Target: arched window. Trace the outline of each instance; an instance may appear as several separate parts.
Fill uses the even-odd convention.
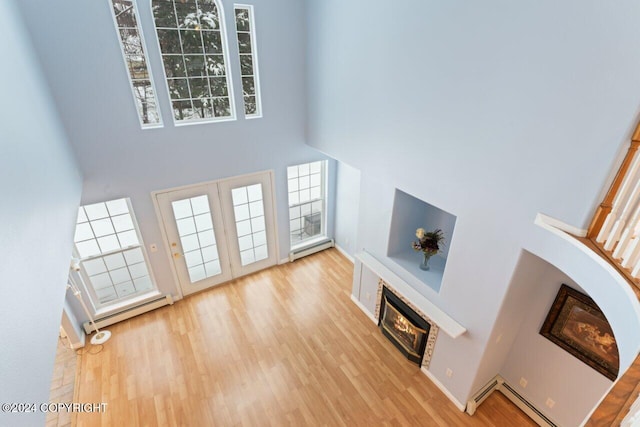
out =
[[[170,96],[172,104],[175,123],[207,122],[234,119],[235,115],[226,48],[226,35],[222,10],[217,0],[153,0],[152,8]]]

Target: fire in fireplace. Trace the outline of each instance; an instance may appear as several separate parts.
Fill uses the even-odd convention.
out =
[[[421,366],[426,346],[430,328],[429,323],[420,316],[399,298],[385,287],[383,288],[380,310],[379,326],[383,334],[410,360]]]

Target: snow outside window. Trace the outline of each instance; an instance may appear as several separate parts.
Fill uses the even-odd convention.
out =
[[[249,5],[235,5],[236,33],[237,35],[243,93],[243,98],[245,117],[250,118],[262,117],[261,104],[258,77],[258,67],[256,47],[255,22],[253,16],[253,6]]]
[[[158,39],[160,46],[168,90],[171,99],[174,121],[178,124],[219,121],[234,119],[235,115],[228,62],[226,54],[226,35],[222,10],[217,0],[153,0],[152,7]]]
[[[148,63],[143,36],[138,24],[138,16],[134,0],[110,0],[111,8],[131,87],[136,108],[142,128],[150,128],[162,126],[161,116],[157,102],[151,72]]]

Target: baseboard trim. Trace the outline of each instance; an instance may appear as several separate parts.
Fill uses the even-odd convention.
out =
[[[470,415],[474,414],[478,406],[488,398],[494,391],[498,391],[502,394],[537,424],[542,427],[557,427],[557,425],[507,383],[500,375],[497,375],[484,386],[468,401],[466,411]]]
[[[499,391],[526,414],[541,427],[557,427],[557,425],[547,417],[533,405],[517,392],[507,383],[503,382],[497,390]]]
[[[437,386],[440,390],[461,412],[465,411],[466,406],[455,398],[451,392],[434,376],[430,373],[426,367],[421,368],[422,373]],[[353,303],[361,309],[364,313],[373,323],[377,325],[378,321],[353,294],[350,296]]]
[[[353,264],[355,264],[355,260],[354,257],[349,254],[340,246],[336,243],[335,246],[336,249],[346,258]]]
[[[421,370],[440,390],[461,412],[465,411],[466,406],[455,398],[451,392],[437,379],[434,375],[430,373],[430,371],[423,367]]]
[[[356,304],[373,323],[377,325],[378,324],[378,320],[372,315],[360,301],[358,301],[356,297],[352,294],[351,296],[351,300]]]

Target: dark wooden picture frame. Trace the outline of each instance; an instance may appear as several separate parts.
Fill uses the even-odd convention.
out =
[[[619,366],[619,356],[617,346],[613,332],[606,318],[595,302],[589,297],[573,289],[563,283],[539,333],[611,380],[615,380],[618,374]]]

